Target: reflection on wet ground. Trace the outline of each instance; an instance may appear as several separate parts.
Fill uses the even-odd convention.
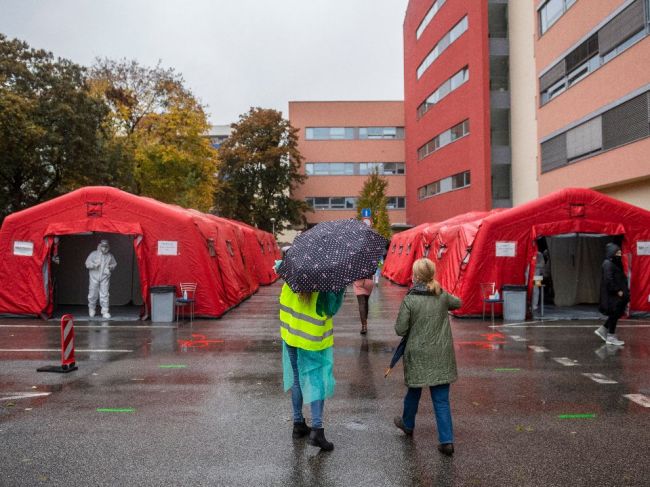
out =
[[[650,410],[642,400],[650,394],[650,321],[622,321],[619,335],[627,344],[621,348],[606,346],[593,333],[598,321],[547,321],[521,326],[496,326],[477,320],[452,320],[460,379],[452,387],[456,456],[449,458],[439,455],[432,407],[423,394],[413,438],[406,437],[392,425],[392,417],[400,413],[404,392],[401,362],[387,379],[382,376],[399,341],[392,328],[404,289],[383,281],[370,298],[369,335],[360,337],[356,299],[350,292],[335,320],[336,395],[325,406],[325,429],[336,450],[327,454],[291,437],[290,398],[282,389],[281,345],[277,315],[278,284],[267,287],[219,320],[153,326],[140,322],[81,323],[76,329],[77,371],[64,375],[35,373],[38,366],[58,363],[59,330],[49,322],[30,320],[0,320],[0,433],[8,446],[0,451],[1,485],[329,485],[408,486],[431,485],[647,485],[650,469],[647,456]]]

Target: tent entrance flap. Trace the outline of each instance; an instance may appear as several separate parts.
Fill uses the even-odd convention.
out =
[[[538,238],[538,249],[543,252],[548,249],[544,256],[548,261],[545,266],[545,303],[559,307],[570,307],[578,305],[590,304],[594,305],[598,304],[600,297],[601,266],[605,256],[605,248],[608,242],[616,242],[620,244],[622,236],[580,233],[571,233]]]
[[[117,262],[117,266],[111,276],[110,287],[110,306],[141,306],[143,303],[138,262],[134,249],[134,236],[111,233],[85,233],[59,236],[56,248],[57,254],[51,265],[52,272],[53,302],[55,306],[83,305],[87,306],[88,302],[89,273],[85,266],[86,257],[96,249],[101,239],[109,240],[110,250]]]

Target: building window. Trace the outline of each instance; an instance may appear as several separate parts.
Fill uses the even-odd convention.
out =
[[[470,185],[470,171],[465,171],[428,184],[419,188],[418,189],[418,199],[422,200],[436,195],[467,187]]]
[[[357,197],[307,197],[305,199],[306,203],[316,210],[352,210],[356,208]]]
[[[445,34],[429,53],[425,58],[417,69],[417,78],[419,79],[424,73],[439,56],[454,42],[468,29],[468,20],[466,15],[462,20],[455,25],[450,31]]]
[[[387,139],[391,140],[404,139],[404,127],[361,127],[357,128],[353,127],[307,127],[305,130],[305,140],[343,140],[368,139],[372,140],[379,139]]]
[[[387,201],[386,208],[389,210],[402,209],[406,208],[405,197],[391,196],[393,197],[387,197]]]
[[[450,93],[464,84],[469,78],[469,68],[466,66],[444,82],[418,107],[417,111],[418,117],[422,117],[432,106],[439,102]]]
[[[308,127],[306,130],[306,140],[350,140],[354,139],[354,128],[348,127]]]
[[[543,35],[566,11],[574,4],[576,0],[547,0],[539,10],[540,34]]]
[[[426,14],[424,18],[418,27],[416,33],[416,39],[419,39],[421,35],[434,17],[445,3],[445,0],[436,0]]]
[[[648,35],[648,30],[646,26],[644,1],[650,5],[649,0],[635,0],[635,1],[595,32],[586,40],[573,49],[569,54],[545,72],[539,79],[541,105],[545,104],[605,64]]]
[[[420,161],[432,153],[457,140],[469,134],[469,120],[465,120],[435,137],[418,149],[418,156]]]
[[[373,140],[382,139],[404,139],[404,131],[403,127],[359,127],[359,139],[369,139]]]
[[[375,170],[381,175],[405,175],[405,163],[401,162],[387,162],[357,163],[338,162],[334,163],[305,163],[305,174],[309,176],[331,176],[335,175],[346,176],[355,176],[372,174]]]
[[[567,165],[583,158],[645,138],[650,137],[650,90],[624,102],[581,124],[557,135],[541,143],[541,171],[544,173]]]

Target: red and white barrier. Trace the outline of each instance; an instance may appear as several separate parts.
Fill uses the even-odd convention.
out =
[[[78,369],[75,362],[74,345],[74,319],[72,314],[66,314],[61,319],[61,366],[46,366],[36,369],[40,372],[53,372],[66,373]]]

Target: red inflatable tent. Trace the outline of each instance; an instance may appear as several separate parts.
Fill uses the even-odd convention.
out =
[[[550,249],[556,305],[561,306],[599,302],[600,268],[604,254],[604,246],[609,241],[616,241],[621,244],[631,289],[630,315],[650,313],[650,212],[588,189],[568,188],[511,209],[467,213],[442,222],[416,227],[420,235],[394,236],[389,254],[410,242],[420,241],[413,254],[394,265],[389,278],[401,284],[409,284],[411,262],[425,254],[436,263],[438,279],[445,288],[463,299],[463,307],[454,313],[460,315],[480,315],[482,311],[481,283],[494,282],[499,290],[505,285],[523,285],[527,287],[530,301],[539,242],[542,238]]]
[[[91,249],[96,246],[99,236],[110,238],[112,248],[124,250],[115,273],[129,269],[128,257],[132,259],[133,272],[123,279],[111,278],[111,303],[122,288],[129,288],[125,301],[136,302],[136,293],[145,305],[142,315],[146,317],[150,308],[149,291],[152,286],[197,282],[196,315],[216,318],[257,290],[257,278],[251,275],[243,262],[242,238],[249,239],[238,234],[239,227],[233,222],[144,197],[140,197],[109,187],[86,187],[9,216],[4,220],[0,234],[0,313],[8,314],[50,316],[54,306],[53,266],[59,247],[65,245],[82,244]],[[69,271],[74,275],[68,281],[79,287],[77,294],[87,293],[87,272],[81,263]],[[275,242],[271,235],[262,232],[267,240]]]
[[[588,189],[568,188],[511,209],[493,212],[482,218],[460,224],[459,231],[466,233],[457,243],[461,248],[450,254],[451,248],[438,259],[442,268],[446,259],[451,261],[447,267],[457,274],[441,273],[441,283],[463,299],[463,307],[455,313],[461,315],[479,315],[482,311],[481,282],[495,282],[497,289],[509,284],[526,286],[530,300],[538,248],[538,239],[544,238],[551,249],[556,303],[561,299],[568,305],[599,302],[600,268],[604,255],[604,247],[607,241],[617,241],[621,244],[631,289],[630,315],[650,313],[650,212]],[[464,253],[465,257],[458,262],[458,257]]]

